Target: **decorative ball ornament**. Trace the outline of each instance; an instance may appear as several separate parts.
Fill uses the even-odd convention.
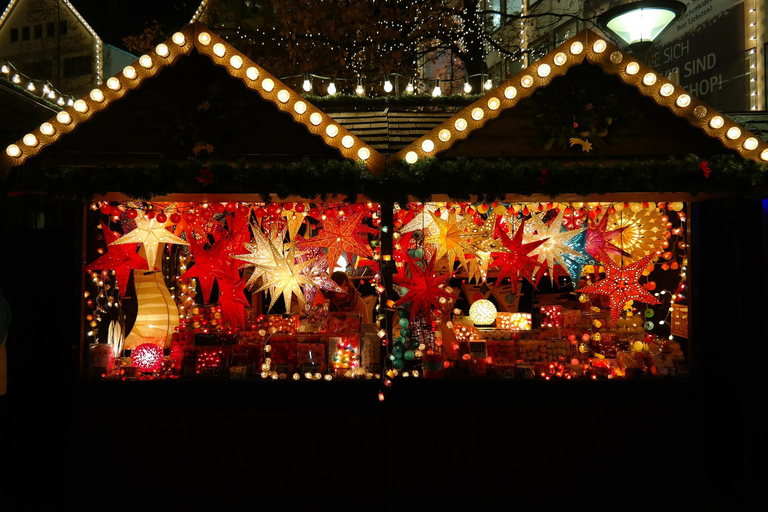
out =
[[[493,325],[495,322],[497,314],[496,308],[491,301],[485,299],[481,299],[474,302],[470,308],[469,313],[470,319],[473,321],[474,325],[483,326]]]
[[[163,349],[159,346],[152,343],[143,343],[135,348],[132,352],[131,357],[131,362],[133,366],[144,372],[155,371],[161,367],[163,359]]]

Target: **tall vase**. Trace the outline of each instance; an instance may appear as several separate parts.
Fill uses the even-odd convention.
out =
[[[134,270],[133,273],[138,307],[136,320],[129,334],[125,339],[124,349],[132,350],[144,343],[153,343],[164,348],[170,348],[172,335],[175,327],[179,327],[179,314],[177,306],[166,286],[161,272],[147,272],[143,270]]]

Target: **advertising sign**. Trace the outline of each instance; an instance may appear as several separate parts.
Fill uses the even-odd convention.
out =
[[[689,0],[687,12],[669,28],[649,51],[648,64],[670,79],[675,80],[692,95],[720,110],[728,112],[749,110],[749,65],[745,45],[745,7],[743,1],[727,0]]]

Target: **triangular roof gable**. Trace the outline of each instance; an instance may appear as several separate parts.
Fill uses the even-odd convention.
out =
[[[735,150],[745,158],[768,161],[768,144],[724,115],[667,80],[661,75],[590,30],[584,30],[487,94],[388,159],[388,167],[403,159],[413,164],[419,159],[434,156],[449,149],[455,142],[465,139],[474,131],[480,129],[488,122],[498,117],[502,112],[515,106],[521,100],[529,97],[537,90],[548,85],[554,78],[564,75],[569,69],[586,61],[600,67],[606,74],[618,76],[624,83],[635,86],[642,95],[649,97],[695,127],[704,131],[706,135],[721,142],[725,148]]]
[[[295,122],[304,125],[311,134],[320,138],[329,146],[338,150],[342,157],[353,161],[364,160],[366,167],[375,175],[384,169],[384,157],[284,84],[278,79],[243,55],[228,43],[201,24],[196,23],[187,26],[168,40],[157,46],[153,52],[143,55],[133,64],[82,99],[7,148],[1,165],[8,168],[20,165],[28,158],[34,156],[43,148],[56,142],[62,135],[71,131],[79,124],[87,121],[93,114],[102,110],[113,101],[119,100],[128,91],[136,88],[146,79],[153,76],[164,67],[173,65],[180,56],[189,54],[193,47],[202,55],[209,57],[215,65],[223,67],[229,75],[242,81],[247,88],[258,93],[260,97],[276,105],[279,110],[290,115]]]

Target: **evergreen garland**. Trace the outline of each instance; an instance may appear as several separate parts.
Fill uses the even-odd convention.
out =
[[[708,160],[709,178],[704,175],[702,160],[693,154],[683,158],[618,164],[607,166],[597,164],[581,165],[550,161],[460,159],[449,161],[427,159],[410,166],[403,161],[378,176],[373,176],[363,165],[343,160],[314,161],[306,159],[291,163],[270,166],[203,162],[194,159],[183,163],[163,161],[152,167],[47,167],[14,169],[0,185],[2,195],[29,192],[43,192],[51,196],[84,200],[111,192],[122,193],[134,199],[148,200],[154,197],[176,193],[191,194],[260,194],[266,203],[272,193],[281,198],[298,196],[310,199],[339,195],[353,202],[358,194],[377,202],[393,201],[404,202],[410,197],[425,201],[435,194],[447,195],[453,200],[494,201],[508,194],[524,195],[541,194],[555,199],[562,194],[585,195],[630,192],[680,192],[692,194],[708,193],[758,197],[768,196],[768,165],[732,156],[715,156]],[[208,171],[213,178],[209,184],[202,183],[200,177]]]

